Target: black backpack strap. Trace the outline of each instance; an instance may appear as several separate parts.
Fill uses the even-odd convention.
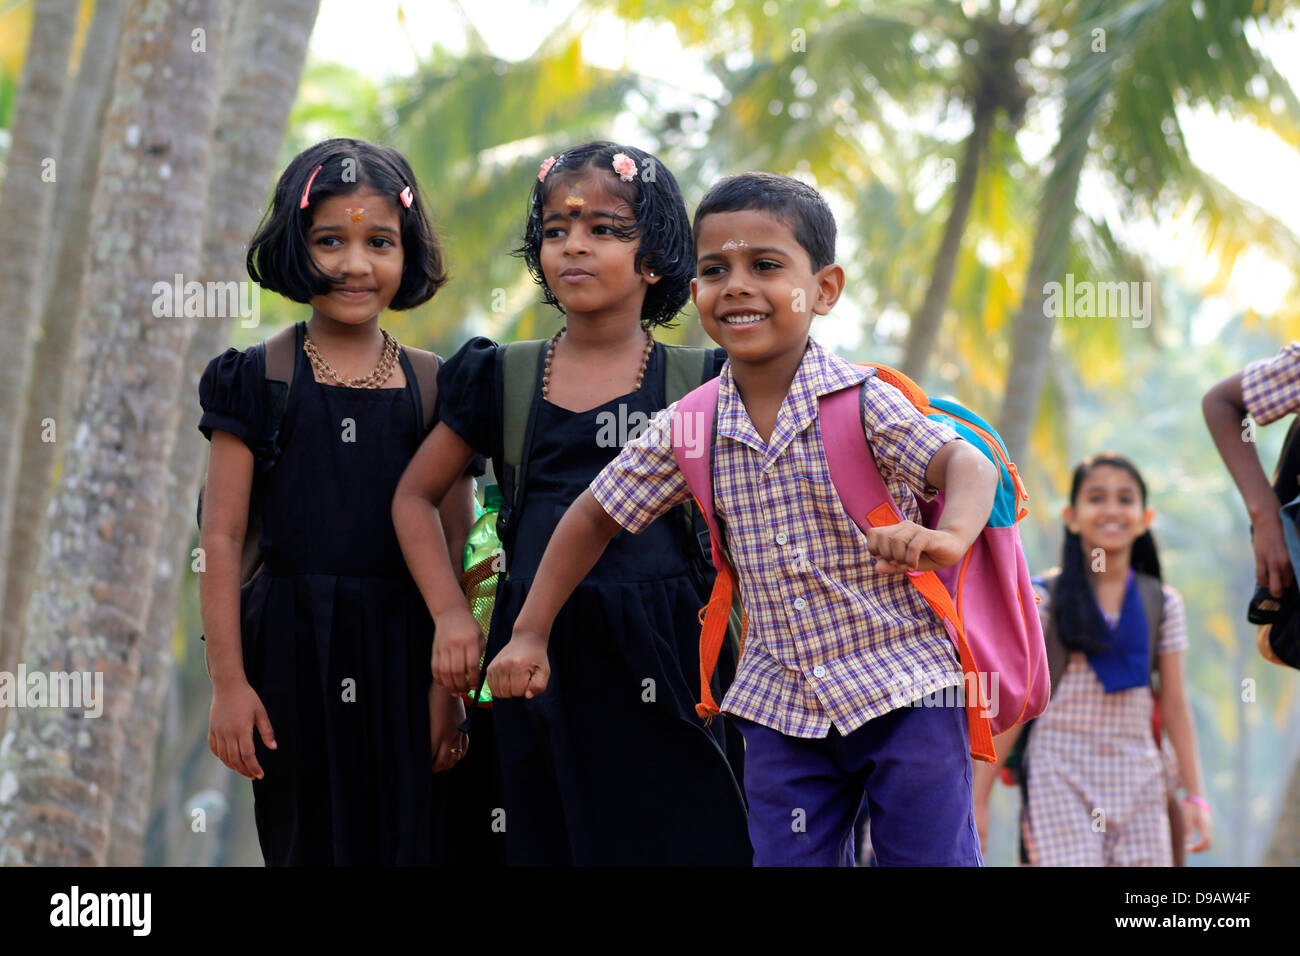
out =
[[[264,343],[259,343],[264,353],[264,370],[266,379],[283,382],[291,388],[294,375],[296,353],[302,347],[303,322],[280,330],[266,339]]]
[[[427,434],[432,424],[437,398],[437,376],[442,361],[434,352],[403,345],[401,349],[414,376],[414,381],[407,384],[413,386],[421,416],[422,426],[421,435]]]
[[[527,452],[531,447],[547,340],[528,340],[497,346],[502,382],[502,435],[503,465],[498,480],[502,488],[503,506],[498,518],[498,533],[507,556],[512,549],[507,542],[512,540],[523,498],[522,490],[526,481],[527,467]]]
[[[667,405],[677,401],[704,382],[712,378],[712,349],[680,346],[664,344],[665,359],[664,378],[664,394]]]
[[[1163,584],[1160,579],[1148,574],[1139,572],[1135,577],[1141,598],[1149,635],[1149,670],[1152,677],[1152,687],[1156,686],[1155,679],[1158,675],[1158,644],[1164,617],[1164,597]]]
[[[305,323],[300,322],[275,333],[253,348],[257,350],[263,364],[264,378],[264,422],[255,455],[257,469],[262,472],[271,471],[281,454],[280,429],[287,406],[296,368],[296,357],[303,347]]]

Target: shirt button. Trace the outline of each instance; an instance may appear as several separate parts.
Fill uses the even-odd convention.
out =
[[[765,474],[770,475],[772,474],[775,468],[775,462],[770,462],[762,467]]]
[[[783,533],[777,533],[776,538],[777,544],[781,545],[785,545],[787,542],[787,536]]]
[[[820,665],[814,667],[812,672],[815,677],[820,678],[824,677],[826,673],[826,668]]]
[[[800,597],[793,602],[793,606],[796,611],[804,611],[807,607],[807,603],[804,599]]]

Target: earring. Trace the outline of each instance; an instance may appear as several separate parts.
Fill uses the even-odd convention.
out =
[[[655,276],[655,272],[654,271],[650,271],[649,274],[650,277],[654,277]]]

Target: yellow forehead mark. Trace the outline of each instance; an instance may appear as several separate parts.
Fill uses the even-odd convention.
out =
[[[345,207],[345,211],[350,217],[353,222],[359,222],[364,219],[365,207]]]

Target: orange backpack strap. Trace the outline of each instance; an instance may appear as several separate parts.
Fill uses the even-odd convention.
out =
[[[924,410],[929,408],[929,398],[924,389],[904,373],[898,370],[888,366],[871,363],[868,367],[874,368],[878,379],[902,391],[911,403],[919,408]]]
[[[711,692],[711,681],[723,643],[727,639],[728,627],[737,578],[734,568],[718,547],[714,533],[711,528],[712,550],[716,572],[713,588],[707,604],[698,614],[702,626],[699,650],[701,701],[696,706],[697,715],[708,720],[721,711]]]
[[[696,713],[707,720],[720,712],[718,704],[712,696],[710,684],[727,631],[737,580],[735,569],[726,554],[724,537],[714,510],[712,467],[716,433],[717,404],[720,379],[714,378],[688,393],[676,404],[672,424],[672,441],[674,457],[709,531],[713,563],[717,573],[709,600],[699,615],[702,626],[699,653],[701,691]],[[742,643],[744,631],[744,619],[742,615]],[[707,444],[700,440],[707,435]]]

